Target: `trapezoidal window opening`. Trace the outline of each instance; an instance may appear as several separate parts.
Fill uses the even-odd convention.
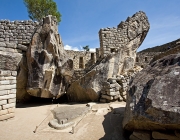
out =
[[[136,62],[139,62],[139,58],[137,56],[136,58]]]
[[[79,57],[79,68],[82,69],[84,68],[84,62],[83,57]]]
[[[145,62],[149,61],[148,60],[146,56],[145,58]]]
[[[95,61],[95,57],[94,53],[91,53],[91,60],[93,64]]]
[[[116,52],[115,48],[111,48],[111,53],[115,53]]]

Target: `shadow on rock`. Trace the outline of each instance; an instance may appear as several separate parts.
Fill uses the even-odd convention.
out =
[[[104,116],[104,120],[102,124],[103,125],[105,134],[104,137],[100,138],[100,140],[128,140],[124,134],[123,128],[122,127],[122,123],[124,115],[124,111],[125,107],[119,107],[121,108],[116,108],[112,111],[108,113],[105,115]]]
[[[34,107],[39,106],[48,105],[52,104],[52,99],[50,98],[43,98],[35,97],[31,97],[27,102],[23,103],[18,103],[16,104],[16,108],[23,108]]]

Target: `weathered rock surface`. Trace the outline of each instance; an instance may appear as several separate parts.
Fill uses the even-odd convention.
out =
[[[108,29],[100,30],[100,34],[107,37],[111,40],[111,35],[114,36],[111,34],[117,34],[116,38],[120,41],[119,46],[115,48],[111,48],[114,52],[108,51],[102,51],[105,47],[107,45],[108,50],[110,50],[110,47],[114,44],[108,44],[108,42],[102,46],[102,41],[101,43],[101,57],[104,57],[95,64],[91,68],[83,77],[71,84],[71,85],[67,92],[69,97],[72,101],[98,101],[100,97],[101,93],[101,91],[103,88],[103,82],[107,82],[107,80],[117,75],[119,75],[123,72],[125,72],[133,68],[136,56],[136,51],[143,41],[149,29],[149,23],[147,18],[144,12],[138,12],[130,18],[129,18],[124,22],[122,22],[119,24],[117,29],[112,28],[112,32]],[[118,89],[116,93],[113,93],[113,96],[117,95],[117,97],[107,97],[106,92],[104,96],[110,100],[118,99],[120,95],[120,93],[118,94]],[[103,33],[106,32],[111,32],[110,35],[108,34]],[[126,42],[122,43],[121,39],[122,40],[124,40],[125,38]],[[107,41],[109,40],[106,37]],[[116,90],[112,91],[116,92]]]
[[[29,47],[28,48],[27,52],[28,74],[28,79],[27,92],[31,95],[39,97],[50,98],[54,96],[59,96],[64,93],[69,80],[72,75],[73,62],[70,60],[68,60],[68,57],[65,52],[63,46],[61,39],[58,33],[57,26],[57,22],[55,17],[51,16],[48,16],[43,19],[43,23],[38,26],[33,36]]]
[[[27,60],[25,54],[23,54],[23,56],[20,62],[19,63],[17,73],[17,80],[16,78],[17,82],[16,87],[17,88],[16,93],[16,101],[19,102],[23,102],[27,101],[31,97],[27,92],[26,88],[28,79],[28,75]]]
[[[17,44],[13,43],[8,43],[0,42],[0,69],[7,70],[16,71],[18,67],[19,62],[21,61],[22,55],[23,54],[18,53],[17,48],[16,50]]]
[[[180,53],[169,55],[158,60],[154,62],[149,65],[136,75],[134,79],[130,83],[129,90],[127,96],[127,101],[123,123],[124,129],[132,131],[137,130],[152,130],[150,131],[157,130],[179,130],[180,128],[180,84],[179,86],[180,80]]]

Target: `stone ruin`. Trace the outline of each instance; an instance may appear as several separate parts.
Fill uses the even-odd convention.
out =
[[[117,28],[109,28],[101,29],[99,32],[100,43],[99,56],[96,56],[97,62],[89,68],[85,74],[79,79],[72,83],[67,92],[68,97],[73,101],[98,101],[100,98],[100,102],[107,102],[119,100],[120,101],[125,100],[126,93],[127,87],[127,83],[130,78],[130,76],[134,74],[134,65],[136,57],[136,51],[143,41],[149,29],[149,23],[145,13],[140,11],[132,16],[133,17],[128,17],[126,21],[119,24]],[[130,75],[130,71],[132,72]]]
[[[95,50],[97,52],[83,52],[69,51],[65,50],[60,36],[57,29],[57,20],[52,16],[46,16],[41,23],[30,21],[12,21],[4,20],[0,21],[0,46],[1,56],[0,68],[1,70],[0,109],[2,113],[0,120],[11,118],[14,114],[12,110],[10,112],[7,108],[14,108],[16,99],[20,101],[26,100],[30,95],[45,98],[59,98],[65,93],[70,101],[97,101],[106,102],[118,100],[120,101],[125,100],[128,80],[130,77],[130,70],[132,75],[136,73],[133,69],[136,57],[136,51],[143,41],[149,29],[149,22],[144,12],[140,11],[135,14],[131,17],[128,17],[126,21],[121,23],[115,28],[107,28],[99,30],[100,48]]]
[[[149,29],[149,22],[144,12],[141,11],[128,18],[125,22],[121,22],[116,28],[104,28],[99,31],[100,47],[96,49],[96,52],[87,52],[71,51],[65,50],[60,36],[58,33],[56,19],[52,16],[45,17],[41,23],[29,21],[16,21],[12,22],[7,20],[0,21],[0,121],[14,117],[14,113],[16,100],[26,100],[30,95],[43,98],[58,98],[65,94],[68,96],[69,101],[79,101],[77,102],[91,101],[110,102],[117,101],[126,101],[125,115],[123,122],[123,129],[133,132],[130,136],[130,140],[137,139],[143,140],[158,139],[171,139],[178,140],[180,138],[179,117],[179,76],[180,56],[176,53],[180,52],[179,39],[170,43],[173,48],[165,52],[155,51],[147,51],[138,53],[138,57],[136,57],[136,52],[138,48],[142,43]],[[56,129],[62,129],[73,124],[73,120],[81,114],[86,114],[90,109],[86,107],[82,110],[78,107],[69,109],[73,112],[80,111],[71,118],[67,113],[61,118],[62,110],[54,110],[54,119],[49,124]],[[140,73],[141,68],[134,64],[145,67]],[[169,43],[162,45],[166,48]]]

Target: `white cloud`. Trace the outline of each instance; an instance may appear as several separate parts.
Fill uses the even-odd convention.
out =
[[[73,50],[73,51],[83,51],[83,47],[80,45],[80,47],[79,48],[78,47],[73,47],[74,46],[66,45],[64,47],[65,50]],[[96,49],[95,48],[90,48],[90,52],[96,52]],[[81,48],[79,49],[79,48]]]
[[[96,49],[94,48],[90,48],[90,52],[96,52]]]
[[[74,47],[69,45],[65,45],[64,48],[65,50],[69,50],[80,51],[77,47]]]

